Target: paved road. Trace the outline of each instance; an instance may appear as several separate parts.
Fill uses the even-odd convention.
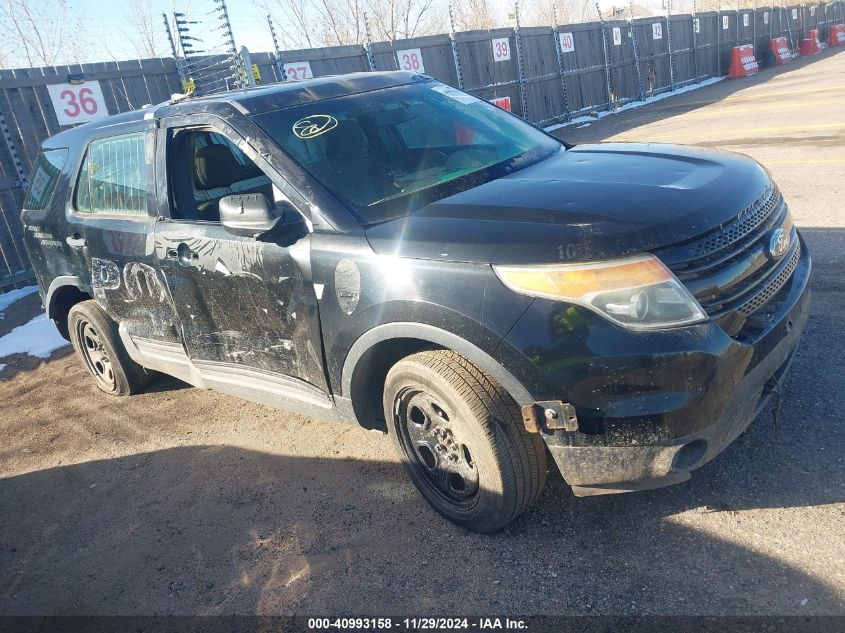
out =
[[[688,484],[632,495],[574,499],[555,475],[538,505],[500,534],[471,535],[439,519],[407,482],[385,436],[351,427],[328,425],[160,379],[148,393],[120,401],[98,393],[72,356],[23,371],[0,387],[0,613],[362,613],[773,614],[845,613],[845,386],[841,319],[845,244],[845,53],[828,54],[747,80],[726,82],[560,133],[575,142],[617,139],[682,142],[727,148],[753,155],[771,168],[814,252],[816,265],[814,312],[785,394],[779,437],[768,414]]]

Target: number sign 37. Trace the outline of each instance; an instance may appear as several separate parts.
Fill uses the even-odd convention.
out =
[[[89,121],[105,117],[109,115],[107,108],[105,104],[101,87],[99,81],[90,81],[79,85],[65,84],[47,85],[48,90],[59,125],[65,126]]]

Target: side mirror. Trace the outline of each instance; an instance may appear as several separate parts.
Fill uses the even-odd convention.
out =
[[[219,200],[219,211],[221,223],[226,231],[232,234],[241,236],[254,237],[268,231],[274,227],[280,219],[269,199],[263,193],[252,193],[226,196]]]

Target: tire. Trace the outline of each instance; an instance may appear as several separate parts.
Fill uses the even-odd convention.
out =
[[[546,474],[546,453],[542,438],[525,430],[517,404],[502,387],[460,355],[448,350],[434,350],[421,352],[405,358],[391,368],[386,378],[383,401],[388,430],[409,476],[428,502],[444,517],[470,531],[488,533],[502,528],[536,500],[544,486]]]
[[[68,316],[68,330],[73,347],[87,369],[94,378],[98,388],[111,395],[122,396],[138,393],[147,385],[152,376],[148,372],[129,357],[119,337],[117,325],[92,299],[75,304],[70,310]]]

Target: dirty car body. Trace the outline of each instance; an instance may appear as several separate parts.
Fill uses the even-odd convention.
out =
[[[30,193],[22,215],[30,252],[48,313],[61,329],[71,304],[91,298],[118,324],[121,342],[134,362],[204,388],[212,388],[269,404],[383,429],[386,416],[381,397],[386,375],[397,361],[424,349],[452,350],[495,381],[519,407],[526,430],[541,437],[564,477],[578,495],[628,491],[678,482],[711,459],[747,427],[783,380],[809,313],[810,255],[776,186],[763,167],[743,155],[668,145],[606,144],[570,147],[484,102],[422,76],[398,72],[350,75],[179,101],[72,129],[46,141],[33,176],[40,188]],[[109,155],[133,151],[138,181],[128,189],[109,180]],[[254,200],[271,200],[273,223],[221,222],[227,203],[247,218]],[[451,107],[455,125],[420,130],[428,107],[433,121]]]

